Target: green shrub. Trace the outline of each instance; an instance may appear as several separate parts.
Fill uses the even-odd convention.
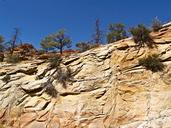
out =
[[[84,52],[91,49],[99,47],[101,45],[91,42],[80,42],[76,44],[76,46],[80,52]]]
[[[159,55],[154,54],[153,55],[149,55],[148,57],[140,59],[139,61],[139,65],[140,65],[144,66],[147,70],[151,70],[153,72],[163,71],[164,67],[164,65],[161,61],[161,59],[157,56]]]
[[[134,40],[136,44],[140,47],[147,45],[149,47],[153,47],[153,41],[150,35],[150,30],[147,28],[142,24],[141,24],[136,27],[134,27],[129,30],[132,35]]]
[[[21,61],[20,57],[19,56],[19,55],[14,54],[12,55],[8,55],[6,59],[7,63],[17,63]]]
[[[90,49],[90,44],[86,42],[80,42],[76,44],[76,46],[79,50],[80,52],[84,52]]]
[[[155,18],[152,23],[152,30],[155,32],[160,31],[158,30],[162,28],[162,24],[158,18]]]
[[[98,48],[100,45],[98,44],[90,44],[90,49]]]

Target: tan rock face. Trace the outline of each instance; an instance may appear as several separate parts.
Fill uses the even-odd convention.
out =
[[[62,72],[57,76],[67,81],[61,83],[56,76],[57,72],[56,68],[48,70],[48,63],[44,63],[38,60],[24,62],[14,65],[4,63],[0,63],[0,124],[10,128],[144,128],[148,127],[155,128],[171,128],[171,64],[170,60],[171,54],[171,43],[165,41],[171,40],[169,35],[171,27],[167,26],[158,33],[152,33],[155,40],[157,40],[157,47],[152,49],[143,48],[138,51],[136,49],[133,40],[128,39],[94,49],[71,57],[63,60],[62,71],[71,70],[71,75],[68,80]],[[138,65],[138,59],[153,53],[157,53],[163,61],[165,68],[162,72],[153,73]],[[10,76],[8,81],[3,81],[3,79],[6,75]]]

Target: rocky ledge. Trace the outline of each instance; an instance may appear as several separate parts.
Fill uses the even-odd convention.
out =
[[[147,127],[156,128],[167,128],[171,127],[171,55],[171,26],[168,24],[163,27],[158,33],[152,33],[152,36],[156,44],[154,48],[150,49],[145,47],[138,50],[136,49],[135,44],[131,38],[126,39],[121,41],[96,48],[80,54],[73,55],[68,58],[63,60],[62,69],[64,71],[69,68],[71,76],[70,80],[63,82],[56,78],[57,69],[49,69],[48,63],[41,60],[36,60],[24,61],[18,64],[14,64],[0,63],[0,124],[6,128],[143,128]],[[138,60],[152,53],[158,54],[165,66],[164,71],[154,73],[146,69],[138,64]],[[62,76],[62,74],[58,74],[58,78]]]

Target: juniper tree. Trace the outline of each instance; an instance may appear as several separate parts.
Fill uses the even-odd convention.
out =
[[[43,50],[45,50],[47,52],[51,50],[54,50],[53,43],[52,44],[52,39],[51,38],[53,37],[50,36],[48,36],[43,39],[42,40],[40,43],[41,46]]]
[[[140,24],[136,27],[134,27],[129,30],[132,35],[134,40],[138,47],[141,47],[147,45],[148,47],[152,47],[153,45],[153,40],[151,38],[150,33],[151,31],[142,24]]]
[[[109,24],[108,30],[109,30],[108,34],[107,35],[107,42],[110,43],[116,42],[116,41],[127,38],[127,35],[124,24],[119,23],[117,24]]]
[[[71,47],[71,39],[66,35],[64,30],[62,29],[63,30],[59,30],[57,33],[53,34],[50,35],[44,38],[41,42],[41,44],[40,42],[42,48],[46,50],[54,49],[58,49],[60,50],[60,54],[64,53],[63,52],[64,47],[69,47],[67,48]]]

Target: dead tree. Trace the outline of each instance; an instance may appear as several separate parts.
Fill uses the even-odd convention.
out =
[[[95,23],[95,31],[94,40],[95,44],[100,45],[98,44],[102,43],[102,31],[100,29],[100,20],[98,18]]]
[[[12,37],[11,41],[9,42],[10,44],[10,54],[12,55],[17,44],[18,39],[20,34],[20,29],[18,28],[14,28],[14,35]]]

